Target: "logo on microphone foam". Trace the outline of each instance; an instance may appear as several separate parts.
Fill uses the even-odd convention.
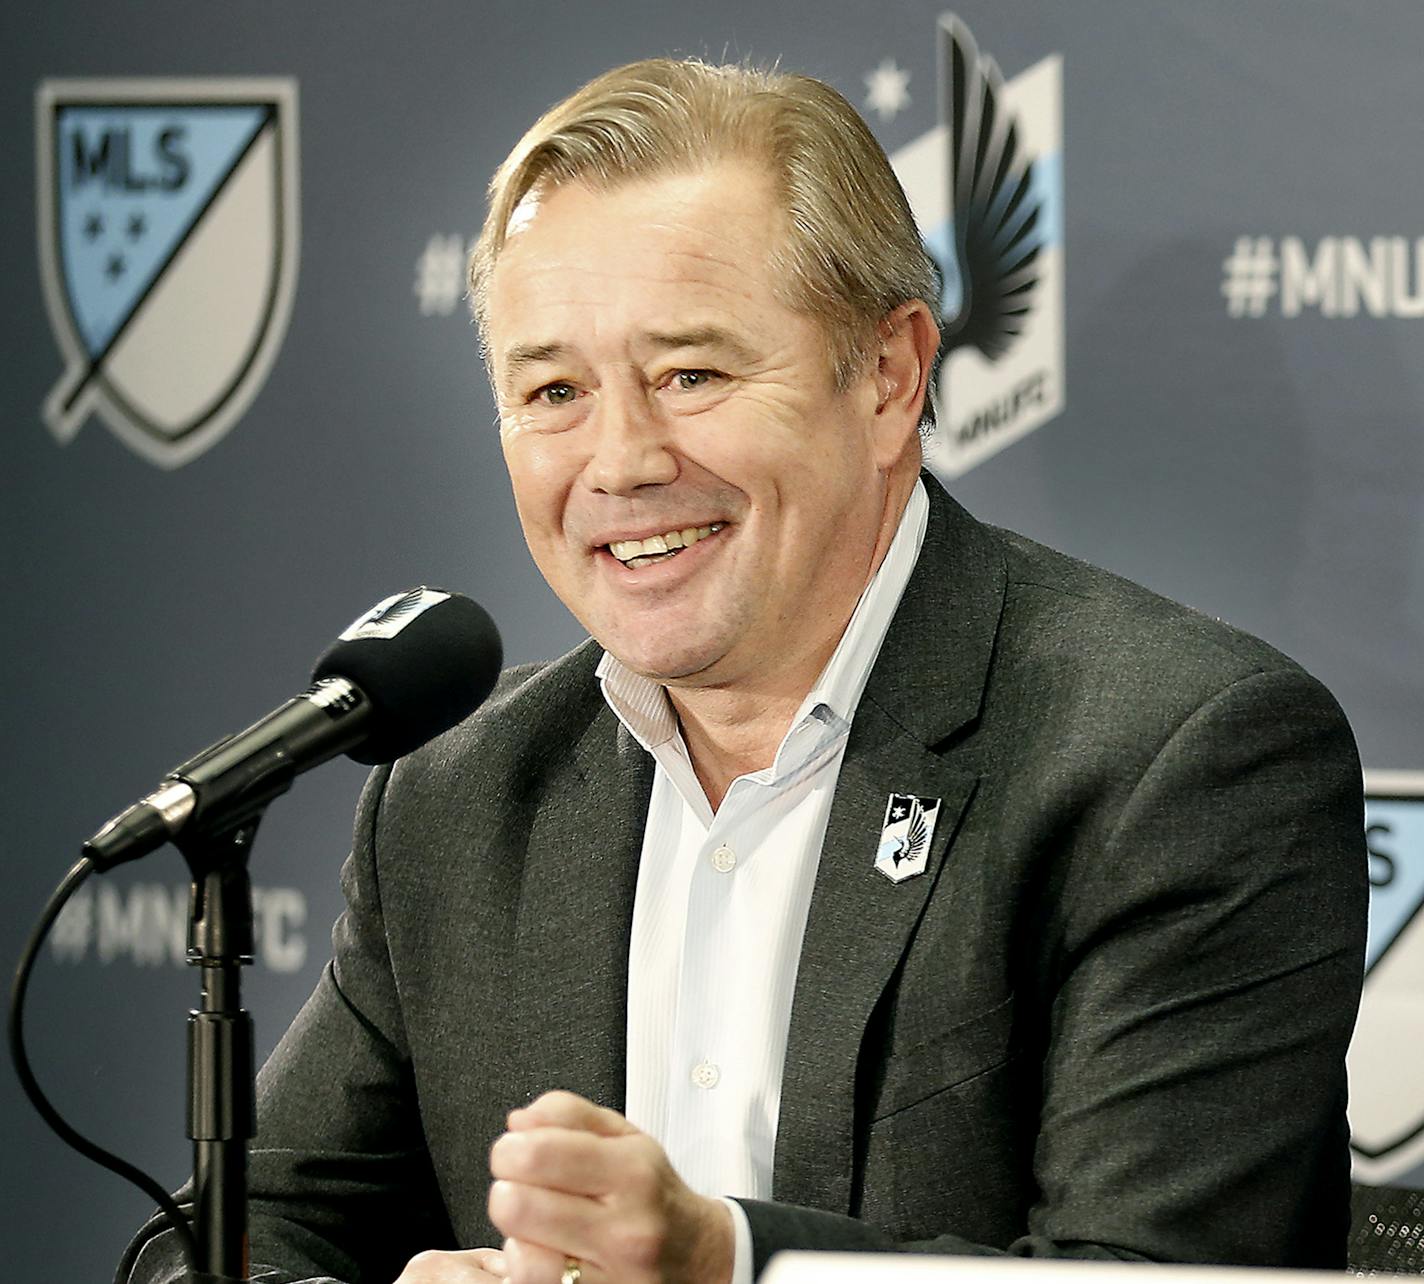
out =
[[[207,450],[239,420],[265,381],[287,327],[296,278],[298,238],[297,94],[294,80],[208,79],[47,80],[36,97],[38,238],[45,300],[65,368],[43,406],[43,419],[59,442],[69,442],[94,414],[131,448],[160,467],[175,468]]]
[[[450,593],[421,586],[385,599],[359,617],[339,637],[340,642],[372,638],[389,639],[401,632],[407,625],[430,608],[450,598]]]

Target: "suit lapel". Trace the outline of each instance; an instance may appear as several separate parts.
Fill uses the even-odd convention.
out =
[[[519,1016],[512,1027],[523,1032],[514,1062],[521,1069],[520,1095],[527,1098],[554,1087],[574,1090],[601,1104],[622,1110],[625,1091],[627,968],[632,909],[652,774],[650,759],[603,704],[594,686],[598,709],[572,751],[536,785],[539,806],[531,824],[516,925],[514,994]]]
[[[852,1200],[856,1070],[864,1029],[878,997],[904,951],[936,882],[978,777],[949,768],[875,708],[861,705],[843,764],[823,848],[797,976],[784,1074],[774,1170],[776,1200],[847,1212]],[[889,792],[942,799],[926,871],[896,885],[873,867]]]
[[[782,1090],[774,1170],[774,1199],[832,1210],[851,1211],[855,1192],[856,1079],[866,1024],[907,947],[933,890],[954,879],[952,845],[979,778],[955,765],[948,744],[979,712],[1002,607],[1006,577],[1001,549],[991,535],[926,478],[931,505],[924,546],[855,715],[823,846],[796,981]],[[873,868],[888,797],[891,792],[942,800],[925,872],[896,885]]]

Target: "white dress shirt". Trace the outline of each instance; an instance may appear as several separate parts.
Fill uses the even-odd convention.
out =
[[[632,919],[627,1020],[626,1116],[662,1144],[674,1168],[693,1190],[712,1196],[769,1199],[791,1004],[805,924],[829,814],[853,715],[923,542],[929,504],[922,483],[917,482],[885,558],[863,594],[834,653],[796,714],[769,767],[734,779],[715,815],[696,776],[664,687],[627,669],[609,654],[597,668],[604,696],[617,717],[656,760]],[[734,1284],[751,1284],[750,1232],[743,1212],[729,1199],[738,1236]]]

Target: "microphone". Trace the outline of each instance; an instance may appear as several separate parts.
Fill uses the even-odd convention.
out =
[[[354,621],[316,661],[311,686],[243,731],[221,740],[172,770],[154,791],[110,820],[83,845],[83,852],[101,873],[190,833],[220,834],[258,817],[269,802],[287,791],[296,776],[342,753],[367,766],[393,761],[458,723],[482,703],[494,686],[502,665],[502,647],[496,626],[482,607],[463,595],[423,586],[387,598]]]

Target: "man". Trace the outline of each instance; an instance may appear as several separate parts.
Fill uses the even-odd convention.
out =
[[[969,516],[920,473],[918,430],[938,341],[933,271],[884,154],[844,99],[805,78],[656,60],[602,76],[537,122],[497,174],[472,280],[519,515],[538,568],[595,639],[557,662],[509,673],[485,711],[370,781],[362,802],[332,967],[263,1072],[253,1165],[252,1256],[280,1277],[432,1284],[748,1281],[778,1247],[809,1247],[1329,1265],[1342,1263],[1348,1180],[1343,1061],[1360,989],[1366,885],[1359,767],[1345,720],[1322,687],[1265,644]],[[170,1278],[161,1239],[141,1257],[135,1279]]]

